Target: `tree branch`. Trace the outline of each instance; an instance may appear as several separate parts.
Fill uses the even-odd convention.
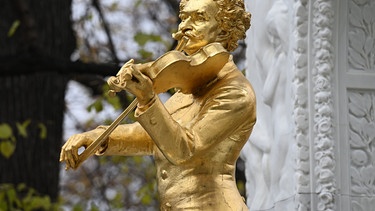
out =
[[[116,64],[106,64],[84,63],[80,61],[72,62],[69,60],[47,56],[46,55],[42,56],[16,55],[18,56],[8,56],[0,57],[0,76],[14,75],[25,74],[32,74],[38,72],[51,72],[53,71],[68,75],[81,74],[90,74],[104,76],[108,76],[116,74],[120,68],[120,66]]]
[[[114,62],[117,64],[121,63],[120,62],[117,56],[115,48],[113,42],[111,34],[109,27],[109,24],[107,23],[102,10],[101,9],[100,4],[98,0],[93,0],[92,3],[93,7],[98,11],[99,15],[102,20],[104,29],[109,41],[109,47],[113,57]]]

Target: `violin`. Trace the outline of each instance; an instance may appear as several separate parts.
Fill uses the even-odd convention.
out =
[[[170,89],[175,88],[179,89],[184,93],[193,93],[197,88],[201,87],[216,78],[218,73],[228,61],[230,54],[220,43],[212,43],[205,46],[192,55],[186,55],[182,50],[188,41],[188,37],[183,37],[179,43],[175,50],[169,51],[154,61],[144,64],[133,64],[133,68],[136,68],[149,77],[153,82],[153,88],[156,94],[168,91]],[[79,155],[78,160],[74,169],[78,168],[82,162],[95,153],[108,137],[126,116],[133,110],[134,110],[138,103],[137,99],[134,99],[132,103],[128,106],[100,136]],[[108,79],[108,83],[111,89],[110,92],[110,96],[122,90],[119,76],[113,76]]]

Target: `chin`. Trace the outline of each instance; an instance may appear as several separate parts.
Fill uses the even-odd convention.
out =
[[[193,54],[199,50],[203,47],[209,43],[191,43],[191,41],[189,41],[184,48],[184,51],[190,55]]]

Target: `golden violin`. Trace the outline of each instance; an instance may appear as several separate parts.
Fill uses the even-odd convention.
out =
[[[188,38],[183,37],[179,43],[175,50],[170,51],[163,55],[153,62],[142,64],[133,64],[133,68],[136,68],[146,75],[152,80],[155,93],[159,94],[173,88],[179,89],[185,93],[193,93],[194,90],[208,83],[214,79],[218,73],[227,62],[230,54],[220,43],[212,43],[207,45],[192,55],[186,55],[182,50],[188,41]],[[95,141],[84,150],[79,156],[75,169],[79,167],[82,162],[95,153],[113,131],[128,114],[133,110],[134,110],[138,103],[137,99],[134,100]],[[111,89],[109,93],[114,94],[122,90],[120,80],[117,76],[108,78],[108,83]]]

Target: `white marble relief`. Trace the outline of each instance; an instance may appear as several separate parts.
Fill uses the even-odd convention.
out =
[[[247,191],[250,210],[258,211],[296,210],[300,211],[321,210],[365,211],[372,210],[375,206],[375,86],[375,72],[375,0],[345,0],[341,1],[327,0],[248,0],[247,5],[253,16],[252,29],[248,35],[247,72],[257,94],[258,122],[248,143],[244,150],[243,156],[246,160]],[[280,127],[275,117],[284,109],[285,121],[290,128]],[[290,130],[290,140],[274,136]],[[281,156],[290,153],[295,160]],[[283,181],[283,175],[288,175],[291,180]],[[285,108],[280,108],[276,102],[284,103]],[[286,94],[290,90],[289,96],[281,97],[280,93]],[[285,79],[277,74],[289,74]],[[284,164],[294,168],[286,170]],[[292,184],[289,189],[282,186]],[[286,148],[295,144],[296,148]],[[289,197],[294,197],[292,201],[288,201]]]
[[[350,153],[350,184],[351,204],[352,210],[357,211],[364,211],[375,206],[375,112],[375,91],[355,89],[350,89],[347,94],[348,98],[348,119],[349,123],[348,132],[348,138]],[[371,0],[348,0],[348,7],[348,71],[357,75],[366,74],[375,74],[375,1]]]
[[[253,14],[253,19],[252,23],[253,30],[249,39],[253,47],[252,57],[253,57],[252,63],[248,63],[250,79],[253,83],[257,96],[257,123],[254,129],[248,145],[245,149],[248,155],[247,166],[247,174],[249,194],[248,201],[251,210],[266,210],[280,206],[278,204],[294,198],[295,182],[295,156],[292,121],[291,117],[292,113],[291,80],[292,70],[289,57],[290,39],[289,26],[291,22],[289,15],[289,8],[286,1],[282,0],[275,1],[257,1],[250,6],[250,10]],[[288,205],[281,205],[285,207]]]
[[[375,14],[374,16],[375,8],[375,0],[350,0],[348,8],[349,8],[348,20],[349,20],[348,44],[349,52],[348,59],[350,70],[354,70],[366,72],[371,73],[375,73]]]
[[[316,209],[327,211],[336,209],[335,200],[334,200],[337,189],[336,185],[335,172],[336,162],[335,157],[333,131],[333,103],[332,80],[334,69],[334,55],[333,32],[333,27],[335,15],[333,1],[331,0],[316,0],[313,4],[312,10],[313,18],[312,22],[313,50],[313,63],[312,74],[314,98],[313,105],[314,115],[313,119],[314,123],[314,152],[315,166],[314,170],[315,182],[315,190],[318,199]]]
[[[348,92],[348,101],[349,129],[350,159],[351,160],[350,167],[351,189],[350,189],[352,197],[352,206],[355,211],[363,211],[371,207],[375,207],[375,197],[374,199],[375,191],[375,92],[357,91],[351,90],[353,91]]]
[[[293,118],[295,127],[294,128],[294,138],[297,144],[296,173],[296,193],[295,209],[293,210],[304,211],[311,210],[311,198],[310,165],[310,149],[309,126],[308,88],[308,20],[309,2],[306,0],[296,0],[293,5],[293,14],[294,18],[293,23],[293,38],[294,42],[293,47],[293,72],[294,74],[292,82],[293,98]]]

